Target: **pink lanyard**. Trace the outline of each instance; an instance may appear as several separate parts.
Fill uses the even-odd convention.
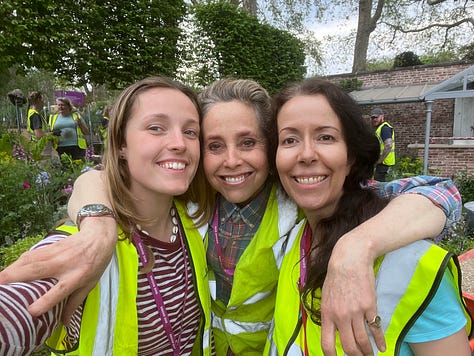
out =
[[[154,277],[153,271],[152,270],[146,273],[149,284],[161,319],[165,330],[173,350],[173,354],[176,356],[180,355],[180,343],[182,332],[177,339],[173,332],[170,320],[157,284]],[[142,266],[146,266],[148,262],[148,258],[145,249],[144,245],[138,233],[135,231],[133,234],[134,241]],[[183,307],[187,298],[188,286],[187,255],[181,232],[179,230],[178,233],[183,251],[184,257],[185,283],[185,291]]]
[[[222,269],[227,275],[232,276],[234,275],[235,268],[224,268],[223,261],[223,256],[218,236],[219,212],[219,208],[217,203],[216,202],[216,206],[213,219],[213,224],[214,242],[215,244],[217,257]]]
[[[310,224],[306,223],[300,243],[300,269],[299,288],[301,293],[304,287],[306,282],[307,264],[307,257],[309,253],[311,244],[311,232],[308,225]],[[302,315],[303,330],[304,336],[304,352],[305,356],[308,356],[309,353],[308,348],[306,331],[307,315],[306,311],[303,304],[300,299],[300,307]]]

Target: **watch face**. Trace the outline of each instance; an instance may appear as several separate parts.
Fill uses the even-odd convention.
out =
[[[109,212],[109,209],[105,206],[101,204],[90,204],[85,206],[84,206],[82,210],[86,213],[94,213]]]

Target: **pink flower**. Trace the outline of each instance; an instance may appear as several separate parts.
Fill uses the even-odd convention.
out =
[[[25,181],[23,184],[23,188],[25,189],[29,189],[31,187],[29,183]]]

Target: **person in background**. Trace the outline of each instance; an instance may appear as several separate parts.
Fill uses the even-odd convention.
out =
[[[291,86],[275,96],[273,137],[278,137],[276,164],[281,183],[288,194],[303,211],[306,218],[297,225],[288,236],[279,278],[274,318],[265,353],[269,355],[332,355],[336,354],[324,352],[319,342],[324,321],[321,304],[321,294],[333,248],[344,235],[384,209],[388,202],[366,186],[380,153],[378,141],[363,122],[361,109],[348,94],[334,84],[318,78],[313,78]],[[460,271],[456,256],[423,239],[379,257],[373,267],[376,274],[377,298],[377,312],[367,316],[367,325],[372,330],[384,330],[386,345],[382,350],[386,355],[470,356],[468,337],[471,332],[471,318],[463,302],[460,287]],[[337,355],[344,355],[344,350],[339,340],[336,344]],[[374,343],[373,354],[378,353]]]
[[[375,135],[379,141],[380,149],[380,156],[375,167],[374,178],[376,181],[386,182],[386,177],[391,166],[395,165],[395,136],[393,127],[385,120],[383,111],[379,108],[374,108],[371,112],[371,122],[375,129]]]
[[[204,246],[192,220],[185,213],[185,205],[176,196],[185,196],[199,166],[200,154],[199,140],[200,124],[200,111],[195,93],[182,84],[163,77],[149,77],[129,86],[118,97],[110,123],[109,146],[104,155],[104,176],[111,208],[88,206],[88,214],[100,211],[104,219],[117,222],[120,237],[116,242],[113,258],[98,283],[88,295],[85,304],[76,309],[70,321],[64,325],[57,326],[63,313],[64,301],[38,318],[31,317],[27,310],[29,304],[47,292],[56,282],[52,279],[0,285],[0,355],[27,355],[44,342],[55,353],[73,352],[78,355],[212,355],[212,342],[210,328],[210,296]],[[77,220],[77,226],[67,223],[57,228],[37,246],[47,251],[68,234],[77,232],[83,221]]]
[[[87,145],[86,137],[85,136],[89,134],[89,129],[78,112],[73,112],[73,107],[69,99],[64,97],[65,98],[57,98],[56,101],[58,112],[49,116],[49,122],[50,129],[53,133],[57,132],[60,136],[55,148],[60,156],[64,153],[68,154],[74,159],[83,159],[85,156]]]
[[[32,91],[28,96],[28,102],[27,125],[27,131],[31,136],[34,141],[37,141],[49,133],[48,124],[42,113],[44,102],[43,96],[41,92],[37,91]],[[52,151],[52,141],[48,141],[45,146],[42,152],[42,156],[46,158],[51,157]]]
[[[110,107],[109,105],[105,105],[103,109],[101,114],[99,130],[104,148],[105,148],[106,144],[107,136],[107,128],[109,123]]]
[[[31,134],[32,138],[36,140],[41,138],[47,133],[48,129],[48,125],[42,113],[44,102],[41,92],[37,91],[32,91],[28,96],[28,103],[27,126],[27,131]]]
[[[225,79],[212,84],[199,96],[203,110],[202,141],[203,161],[207,178],[217,192],[208,209],[202,202],[197,206],[204,211],[204,221],[209,225],[199,229],[209,245],[207,251],[213,292],[214,329],[218,354],[262,354],[272,316],[282,248],[288,232],[299,218],[297,207],[287,198],[276,180],[274,162],[269,145],[268,132],[271,117],[269,96],[263,88],[253,81]],[[349,232],[334,250],[334,260],[328,271],[326,292],[329,297],[322,303],[326,306],[326,342],[329,350],[334,333],[338,329],[347,349],[372,350],[365,329],[364,319],[376,312],[372,264],[379,254],[424,237],[439,235],[446,220],[443,209],[452,220],[457,214],[460,207],[458,193],[451,181],[429,177],[418,177],[385,185],[374,184],[373,188],[389,195],[404,192],[416,194],[402,194],[394,199],[378,217],[360,226],[357,231]],[[37,250],[25,255],[34,260],[34,254],[44,261],[42,271],[48,271],[59,280],[57,288],[43,298],[42,303],[53,303],[60,295],[64,298],[79,286],[87,290],[94,282],[108,260],[110,247],[116,239],[116,228],[99,216],[91,216],[83,221],[92,220],[73,239],[47,254]],[[70,215],[74,217],[84,204],[94,203],[110,204],[103,192],[103,184],[100,172],[92,171],[81,176],[76,183],[70,206]],[[32,278],[21,258],[16,265],[0,273],[0,281]],[[76,290],[69,300],[73,305],[82,300],[83,290]],[[383,333],[375,331],[377,341],[383,343]],[[67,255],[67,264],[59,261]],[[30,309],[34,312],[41,302]],[[20,272],[18,266],[25,266]]]

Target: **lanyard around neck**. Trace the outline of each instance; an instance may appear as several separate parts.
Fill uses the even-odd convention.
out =
[[[223,256],[219,239],[219,205],[216,201],[216,206],[214,214],[212,226],[213,228],[214,237],[214,241],[216,249],[216,253],[221,267],[224,272],[225,273],[230,276],[234,276],[235,268],[224,268],[223,261]]]
[[[159,314],[163,324],[163,327],[167,335],[169,341],[173,349],[173,354],[176,356],[180,355],[180,343],[182,332],[177,339],[173,332],[170,319],[166,310],[163,299],[160,292],[152,270],[149,270],[146,274]],[[133,238],[142,266],[146,266],[148,262],[148,259],[145,247],[138,233],[134,230]],[[188,265],[186,249],[184,245],[182,234],[178,231],[184,258],[185,284],[185,293],[183,303],[183,309],[187,298],[188,286],[189,279],[188,278]]]
[[[304,336],[304,355],[308,356],[309,352],[308,347],[306,331],[307,318],[307,314],[303,304],[302,299],[301,293],[306,283],[307,269],[307,258],[308,258],[311,245],[311,232],[309,227],[309,223],[306,223],[302,236],[300,243],[300,276],[299,280],[300,302],[300,307],[302,315],[303,330]]]

